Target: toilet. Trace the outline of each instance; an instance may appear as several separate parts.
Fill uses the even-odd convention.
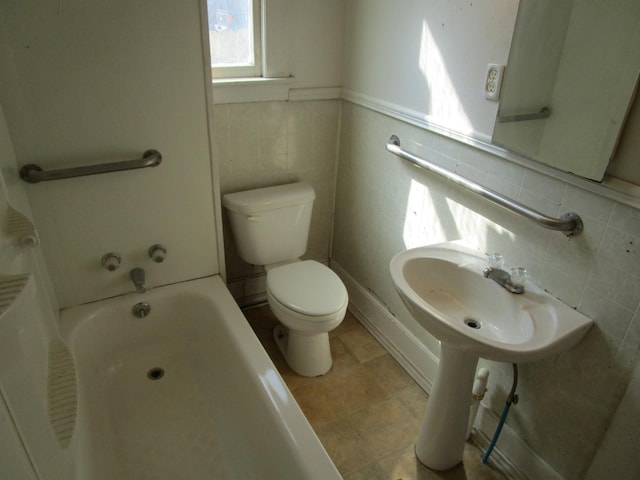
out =
[[[301,182],[228,194],[223,196],[223,205],[227,211],[235,244],[240,257],[247,263],[264,266],[266,273],[266,290],[269,307],[280,323],[274,330],[274,338],[288,365],[297,373],[304,376],[313,377],[327,373],[332,365],[328,333],[341,323],[346,312],[348,301],[347,290],[338,276],[326,266],[314,260],[299,260],[307,248],[308,236],[315,193],[310,184]]]

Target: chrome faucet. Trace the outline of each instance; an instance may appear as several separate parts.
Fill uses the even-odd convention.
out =
[[[144,285],[145,283],[145,273],[144,269],[140,268],[135,268],[130,271],[130,277],[135,287],[138,294],[144,293],[146,290]]]
[[[507,290],[512,293],[517,294],[522,294],[524,291],[524,284],[514,284],[510,274],[504,270],[494,267],[487,267],[483,269],[484,277],[490,279],[494,281]]]

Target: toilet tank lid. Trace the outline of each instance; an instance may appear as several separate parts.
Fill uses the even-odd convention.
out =
[[[295,205],[311,202],[315,199],[315,193],[313,187],[309,184],[305,182],[298,182],[298,183],[262,188],[227,194],[223,195],[222,202],[225,208],[231,211],[248,214]]]

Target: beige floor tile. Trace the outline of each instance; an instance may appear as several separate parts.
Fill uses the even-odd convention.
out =
[[[278,368],[280,374],[289,388],[295,396],[295,392],[299,389],[312,384],[316,382],[318,377],[314,378],[301,376],[293,371],[286,363],[283,357],[280,355],[282,359],[280,364],[276,365]],[[280,354],[279,350],[277,354]]]
[[[390,455],[382,459],[378,463],[384,473],[384,478],[391,480],[401,479],[402,480],[434,480],[440,478],[436,473],[431,471],[422,465],[417,459],[412,446]]]
[[[346,346],[340,337],[332,337],[330,340],[330,346],[333,362],[332,370],[328,374],[339,375],[345,373],[347,373],[352,370],[359,367],[360,363],[357,359]]]
[[[341,416],[341,412],[337,409],[325,391],[320,383],[311,383],[295,390],[295,398],[307,418],[314,428],[335,421]]]
[[[388,397],[387,393],[383,390],[375,380],[369,376],[363,368],[360,367],[345,374],[331,378],[330,376],[322,381],[330,398],[334,403],[336,408],[345,415],[353,413],[380,402]]]
[[[344,480],[386,480],[387,477],[384,471],[379,467],[377,463],[373,463],[365,466],[365,467],[357,471],[344,476]]]
[[[339,335],[339,336],[347,347],[360,362],[366,362],[373,359],[387,354],[386,350],[382,347],[372,335],[363,327],[359,325],[359,328],[354,328]]]
[[[347,311],[343,320],[340,325],[329,333],[330,337],[338,336],[352,330],[357,329],[362,327],[359,322],[356,318],[351,312]]]
[[[423,418],[426,407],[428,396],[416,383],[394,393],[394,398],[401,402],[414,417],[421,420]]]
[[[321,426],[316,429],[317,434],[334,463],[342,475],[344,476],[357,471],[372,463],[372,455],[367,446],[357,431],[349,422],[347,418],[342,418],[334,422]]]
[[[392,398],[372,406],[351,416],[351,421],[367,443],[375,458],[381,458],[412,445],[417,437],[419,427],[419,423],[400,402]]]
[[[398,391],[415,384],[413,380],[401,366],[388,354],[375,358],[364,363],[365,368],[379,383],[390,395]]]

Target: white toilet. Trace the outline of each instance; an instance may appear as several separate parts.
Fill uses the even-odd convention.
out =
[[[265,266],[267,298],[272,312],[281,323],[274,331],[274,338],[289,366],[298,374],[311,377],[322,375],[328,372],[332,365],[328,333],[342,322],[347,309],[348,295],[345,286],[336,274],[323,264],[312,260],[302,261],[298,258],[306,252],[312,210],[315,193],[312,187],[305,182],[258,189],[223,195],[223,204],[228,213],[232,232],[239,255],[247,263]]]

